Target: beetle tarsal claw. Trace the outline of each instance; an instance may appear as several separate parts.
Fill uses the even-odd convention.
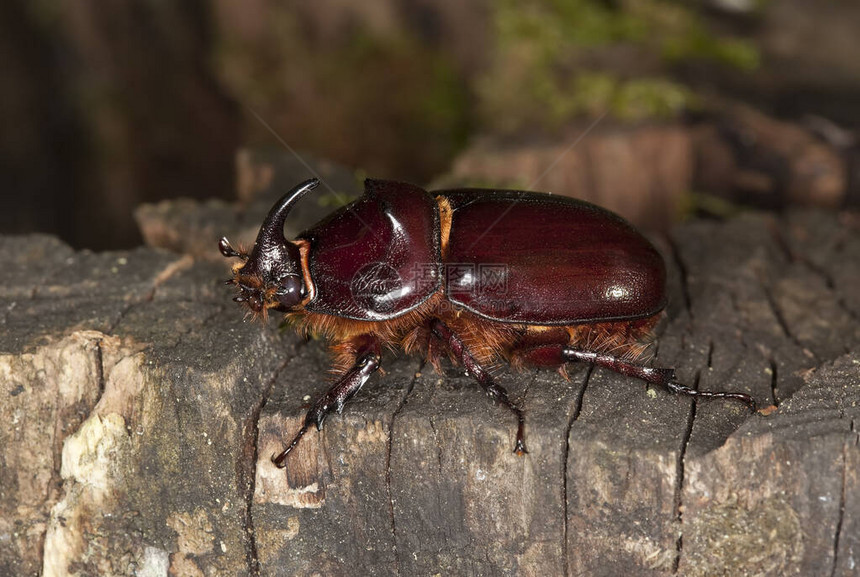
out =
[[[525,446],[523,439],[517,439],[515,444],[514,453],[519,456],[522,456],[529,453]]]
[[[745,404],[750,408],[753,413],[757,411],[757,403],[753,397],[745,393],[702,391],[684,385],[673,379],[666,383],[666,386],[671,392],[697,398],[736,400]]]
[[[306,432],[308,427],[307,424],[303,424],[296,435],[290,443],[280,454],[272,456],[271,461],[279,468],[284,468],[286,459],[288,455],[297,445]]]

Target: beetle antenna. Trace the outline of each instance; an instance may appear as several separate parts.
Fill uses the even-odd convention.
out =
[[[218,244],[219,249],[223,256],[230,258],[233,257],[237,257],[247,261],[248,255],[242,252],[237,251],[232,247],[230,243],[226,237],[221,237]]]
[[[272,457],[272,462],[279,468],[284,468],[286,458],[291,451],[295,448],[308,429],[308,424],[304,423],[296,435],[287,447],[278,455]]]

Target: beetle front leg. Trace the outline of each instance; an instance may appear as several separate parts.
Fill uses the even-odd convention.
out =
[[[283,468],[287,456],[298,444],[311,425],[316,426],[317,430],[321,430],[328,414],[335,410],[339,415],[351,397],[357,393],[369,378],[380,366],[381,348],[377,338],[364,339],[364,344],[358,352],[354,365],[323,395],[317,400],[307,412],[302,426],[287,447],[278,456],[273,456],[272,461],[278,468]]]
[[[518,425],[514,452],[519,455],[527,453],[524,441],[524,415],[521,409],[511,402],[505,389],[496,383],[490,373],[480,365],[457,334],[455,334],[441,319],[434,319],[431,324],[431,329],[434,335],[446,344],[457,359],[478,382],[492,399],[499,401],[517,416]]]

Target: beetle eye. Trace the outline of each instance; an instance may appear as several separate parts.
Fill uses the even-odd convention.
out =
[[[305,293],[303,284],[301,278],[295,275],[288,275],[280,279],[279,284],[279,288],[276,295],[281,307],[285,309],[291,309],[300,303]]]

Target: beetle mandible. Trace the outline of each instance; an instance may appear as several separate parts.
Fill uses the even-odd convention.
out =
[[[383,348],[422,352],[438,371],[442,354],[464,367],[491,397],[512,411],[518,422],[514,452],[525,453],[524,414],[486,368],[502,357],[512,365],[562,368],[569,362],[591,363],[692,397],[736,399],[755,409],[755,399],[744,393],[700,391],[678,383],[672,368],[652,368],[641,363],[641,356],[666,304],[666,273],[663,259],[650,242],[618,215],[583,201],[536,192],[474,189],[427,191],[408,183],[366,179],[364,195],[288,242],[283,235],[284,221],[297,201],[320,184],[315,178],[298,185],[276,203],[264,221],[250,253],[235,250],[225,237],[218,244],[224,257],[238,257],[230,283],[240,292],[234,299],[265,319],[269,309],[285,313],[301,332],[328,338],[339,378],[308,410],[300,430],[273,462],[280,468],[311,425],[321,429],[327,414],[343,407],[380,366]]]

